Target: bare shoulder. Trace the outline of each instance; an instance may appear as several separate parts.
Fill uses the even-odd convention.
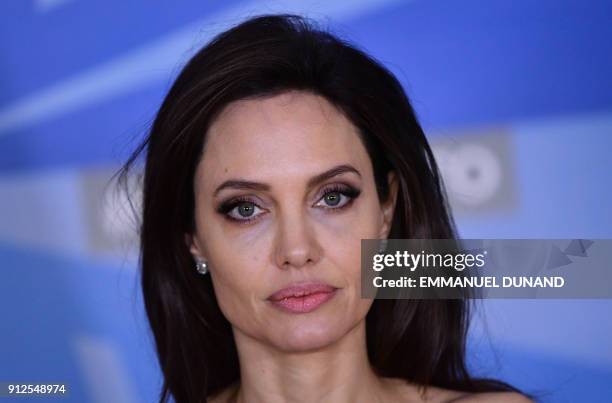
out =
[[[397,402],[446,403],[485,403],[489,402],[510,403],[534,403],[534,401],[519,393],[513,392],[493,392],[473,393],[460,391],[433,386],[429,386],[425,389],[420,388],[416,385],[401,379],[395,378],[384,378],[384,382],[394,393],[388,401]]]
[[[483,403],[488,402],[511,403],[535,403],[531,399],[517,392],[487,392],[485,393],[480,393],[466,394],[449,401],[449,403]]]

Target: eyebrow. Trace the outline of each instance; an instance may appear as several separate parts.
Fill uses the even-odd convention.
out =
[[[224,182],[216,188],[213,194],[214,198],[222,190],[227,188],[236,189],[242,189],[260,191],[270,191],[270,186],[264,183],[251,181],[230,179]],[[350,172],[354,173],[361,177],[360,172],[352,166],[347,164],[343,164],[334,167],[309,179],[306,187],[311,188],[324,181],[339,175]]]

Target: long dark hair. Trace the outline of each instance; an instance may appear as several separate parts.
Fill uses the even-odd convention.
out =
[[[129,175],[143,151],[147,151],[142,187],[142,205],[140,231],[140,255],[142,292],[164,379],[159,402],[166,402],[171,396],[178,402],[201,402],[239,379],[239,362],[230,324],[218,307],[210,276],[198,276],[184,236],[195,232],[193,180],[196,166],[202,155],[208,127],[223,107],[235,100],[269,96],[290,90],[310,91],[324,97],[348,117],[357,128],[372,161],[379,200],[384,202],[390,195],[386,174],[394,169],[399,180],[399,190],[389,238],[455,239],[455,229],[434,157],[401,84],[385,67],[356,47],[317,27],[315,23],[297,15],[257,15],[218,35],[194,55],[182,70],[163,101],[148,135],[119,171],[119,183],[127,186]],[[375,300],[366,318],[367,346],[370,363],[379,376],[402,378],[419,384],[472,392],[516,389],[502,382],[472,378],[466,369],[465,348],[469,314],[468,300]]]

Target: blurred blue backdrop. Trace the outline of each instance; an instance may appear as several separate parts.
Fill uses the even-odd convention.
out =
[[[133,227],[126,214],[125,197],[106,186],[110,176],[144,133],[173,78],[190,56],[216,33],[252,15],[271,12],[294,12],[308,15],[341,36],[359,45],[391,69],[401,80],[434,147],[443,170],[461,236],[471,238],[612,238],[612,2],[592,0],[442,1],[357,0],[351,1],[178,1],[174,2],[75,0],[5,0],[0,3],[0,279],[2,331],[0,335],[0,381],[65,382],[71,387],[69,402],[156,402],[161,379],[137,284]],[[612,300],[490,300],[481,302],[470,338],[470,364],[476,373],[501,378],[550,402],[612,402]]]

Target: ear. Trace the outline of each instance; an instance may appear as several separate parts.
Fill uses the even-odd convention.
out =
[[[386,239],[390,231],[394,214],[397,198],[398,190],[399,186],[397,176],[394,171],[389,171],[387,178],[389,186],[389,196],[387,200],[383,202],[381,206],[382,210],[383,222],[379,234],[379,239]]]
[[[201,247],[199,245],[195,236],[191,234],[185,233],[184,237],[187,247],[194,258],[199,258],[203,260],[206,260],[206,258]]]

